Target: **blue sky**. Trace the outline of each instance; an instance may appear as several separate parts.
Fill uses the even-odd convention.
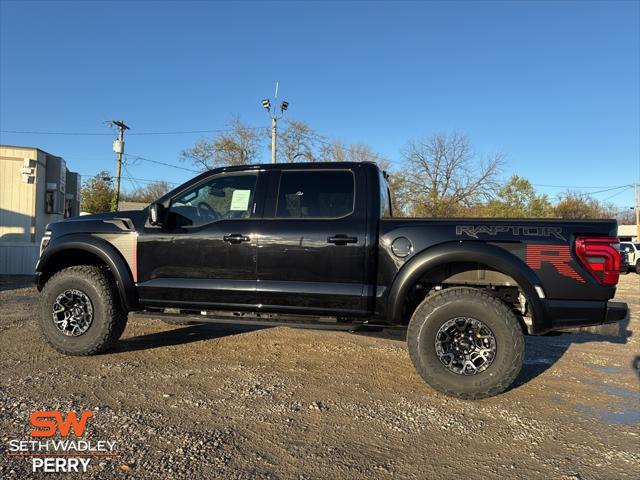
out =
[[[478,153],[502,152],[507,156],[504,177],[514,173],[525,176],[535,184],[589,186],[589,192],[631,183],[640,173],[640,1],[607,2],[276,2],[24,2],[0,0],[0,130],[108,133],[103,121],[122,117],[137,132],[218,129],[235,113],[253,127],[269,124],[259,100],[272,95],[275,81],[280,81],[280,96],[290,101],[289,117],[306,121],[320,133],[350,142],[365,142],[397,164],[407,139],[437,132],[457,130],[468,133]],[[59,136],[0,133],[0,143],[36,146],[67,159],[68,167],[85,175],[116,168],[110,136]],[[179,151],[193,144],[200,135],[128,136],[127,153],[176,164]],[[191,173],[140,161],[128,167],[133,177],[181,182]],[[595,196],[625,207],[633,204],[633,190],[602,192]],[[554,196],[562,188],[538,187]]]

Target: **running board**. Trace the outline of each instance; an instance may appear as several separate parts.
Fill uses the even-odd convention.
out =
[[[277,315],[278,319],[265,319],[244,314],[235,316],[231,315],[215,315],[206,314],[202,315],[188,314],[181,314],[147,311],[132,312],[133,317],[156,319],[161,320],[166,319],[187,322],[220,324],[235,325],[246,325],[271,327],[278,326],[284,326],[295,328],[325,330],[353,331],[360,330],[405,330],[406,326],[399,326],[369,323],[365,321],[356,323],[346,322],[315,320],[307,319],[300,316],[291,316]]]

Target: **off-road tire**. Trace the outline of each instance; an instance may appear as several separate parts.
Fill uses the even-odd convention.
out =
[[[109,275],[98,267],[86,265],[67,267],[53,275],[47,282],[42,291],[40,299],[40,314],[39,323],[42,334],[47,342],[56,350],[67,355],[81,356],[101,353],[109,349],[121,336],[126,326],[127,314],[122,307],[115,284]],[[78,336],[66,336],[55,325],[52,318],[53,306],[58,295],[68,289],[77,289],[84,293],[91,301],[93,308],[93,319],[87,331]]]
[[[409,323],[407,334],[408,347],[411,360],[424,381],[437,390],[447,395],[468,400],[476,400],[496,395],[507,389],[516,378],[522,367],[524,355],[524,335],[517,317],[506,304],[491,294],[474,288],[462,287],[452,287],[428,296],[416,309]],[[470,317],[479,320],[492,330],[496,343],[496,351],[494,360],[485,370],[473,375],[463,375],[452,372],[438,358],[435,345],[437,332],[444,323],[455,317]]]
[[[640,260],[639,258],[636,262],[635,266],[635,270],[636,274],[640,275]]]

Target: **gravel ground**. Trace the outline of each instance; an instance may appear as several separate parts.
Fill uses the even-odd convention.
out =
[[[88,468],[89,477],[282,479],[329,478],[549,478],[572,479],[637,478],[640,467],[640,388],[632,363],[640,351],[640,276],[632,273],[622,277],[617,297],[631,305],[632,319],[619,337],[604,337],[583,333],[528,338],[525,366],[513,389],[499,396],[471,403],[445,397],[426,386],[411,366],[404,341],[393,337],[282,328],[261,329],[210,325],[173,326],[132,316],[117,349],[107,354],[85,358],[64,357],[49,348],[41,338],[36,326],[37,293],[23,277],[0,277],[0,429],[2,433],[0,478],[33,478],[30,459],[7,455],[8,442],[13,439],[29,440],[29,414],[35,410],[92,410],[95,416],[88,421],[85,439],[116,441],[116,457],[93,457]]]

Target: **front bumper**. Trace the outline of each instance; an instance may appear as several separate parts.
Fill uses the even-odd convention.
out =
[[[564,300],[546,300],[543,307],[546,311],[546,320],[537,333],[546,333],[546,331],[571,329],[615,323],[627,320],[629,316],[629,312],[627,304],[622,302],[604,301],[586,301]]]

